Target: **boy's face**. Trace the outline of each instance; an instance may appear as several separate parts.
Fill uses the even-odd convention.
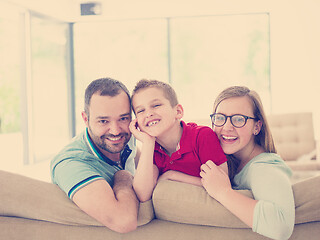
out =
[[[132,104],[138,123],[140,130],[145,132],[152,136],[157,137],[161,137],[162,134],[169,133],[170,130],[176,122],[176,120],[180,119],[183,114],[183,110],[181,105],[179,104],[173,107],[171,106],[170,102],[164,95],[163,91],[156,87],[152,87],[141,90],[135,94],[132,100]]]

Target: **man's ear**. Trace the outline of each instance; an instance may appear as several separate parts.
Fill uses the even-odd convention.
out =
[[[89,127],[89,122],[88,124],[89,118],[89,116],[87,115],[85,111],[82,112],[82,117],[84,122],[87,127]]]
[[[182,118],[184,114],[184,110],[181,104],[177,104],[175,108],[176,108],[176,113],[177,113],[176,117],[177,119],[181,119]]]

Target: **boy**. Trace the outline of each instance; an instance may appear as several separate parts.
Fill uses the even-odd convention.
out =
[[[130,130],[137,139],[142,142],[141,154],[133,182],[133,187],[140,201],[143,202],[150,199],[157,181],[167,179],[202,186],[200,178],[200,166],[210,160],[219,165],[227,172],[226,157],[220,145],[217,137],[211,128],[190,123],[187,124],[180,119],[183,117],[183,110],[182,105],[178,103],[176,93],[170,85],[156,80],[143,80],[138,82],[133,91],[132,98],[132,105],[136,118],[130,124]]]

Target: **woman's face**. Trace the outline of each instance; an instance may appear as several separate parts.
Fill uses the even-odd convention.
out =
[[[243,127],[239,128],[234,127],[231,123],[230,118],[227,118],[226,123],[220,127],[214,126],[214,130],[219,138],[221,146],[223,150],[226,154],[231,154],[235,155],[238,159],[246,159],[252,152],[255,144],[254,141],[255,133],[257,134],[260,130],[260,125],[256,121],[252,119],[248,119],[246,123]],[[218,106],[215,113],[220,113],[229,116],[236,114],[244,115],[250,117],[254,117],[252,104],[250,98],[246,96],[241,97],[233,97],[222,101]]]

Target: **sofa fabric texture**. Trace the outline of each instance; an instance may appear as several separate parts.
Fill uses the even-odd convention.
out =
[[[75,239],[79,240],[86,239],[96,240],[101,239],[160,239],[179,239],[183,240],[194,239],[232,239],[236,236],[240,239],[253,240],[268,239],[258,234],[254,233],[245,225],[216,201],[208,196],[203,188],[183,183],[168,181],[159,182],[153,194],[153,203],[149,201],[140,204],[138,221],[140,226],[135,231],[125,234],[116,233],[103,226],[98,222],[83,212],[55,185],[8,172],[0,171],[0,194],[1,198],[0,205],[0,239]],[[296,225],[291,239],[296,240],[302,239],[317,240],[320,233],[320,176],[294,184],[293,187],[296,204]],[[250,191],[242,191],[242,193],[250,196]]]
[[[204,188],[184,183],[172,181],[163,181],[158,183],[154,191],[153,198],[153,203],[155,214],[158,219],[182,223],[211,226],[237,228],[249,228],[230,212],[226,209],[218,202],[207,194]],[[306,223],[316,221],[320,221],[320,176],[293,184],[293,190],[294,194],[296,211],[295,224]],[[252,198],[252,193],[248,190],[237,190],[241,193]]]

